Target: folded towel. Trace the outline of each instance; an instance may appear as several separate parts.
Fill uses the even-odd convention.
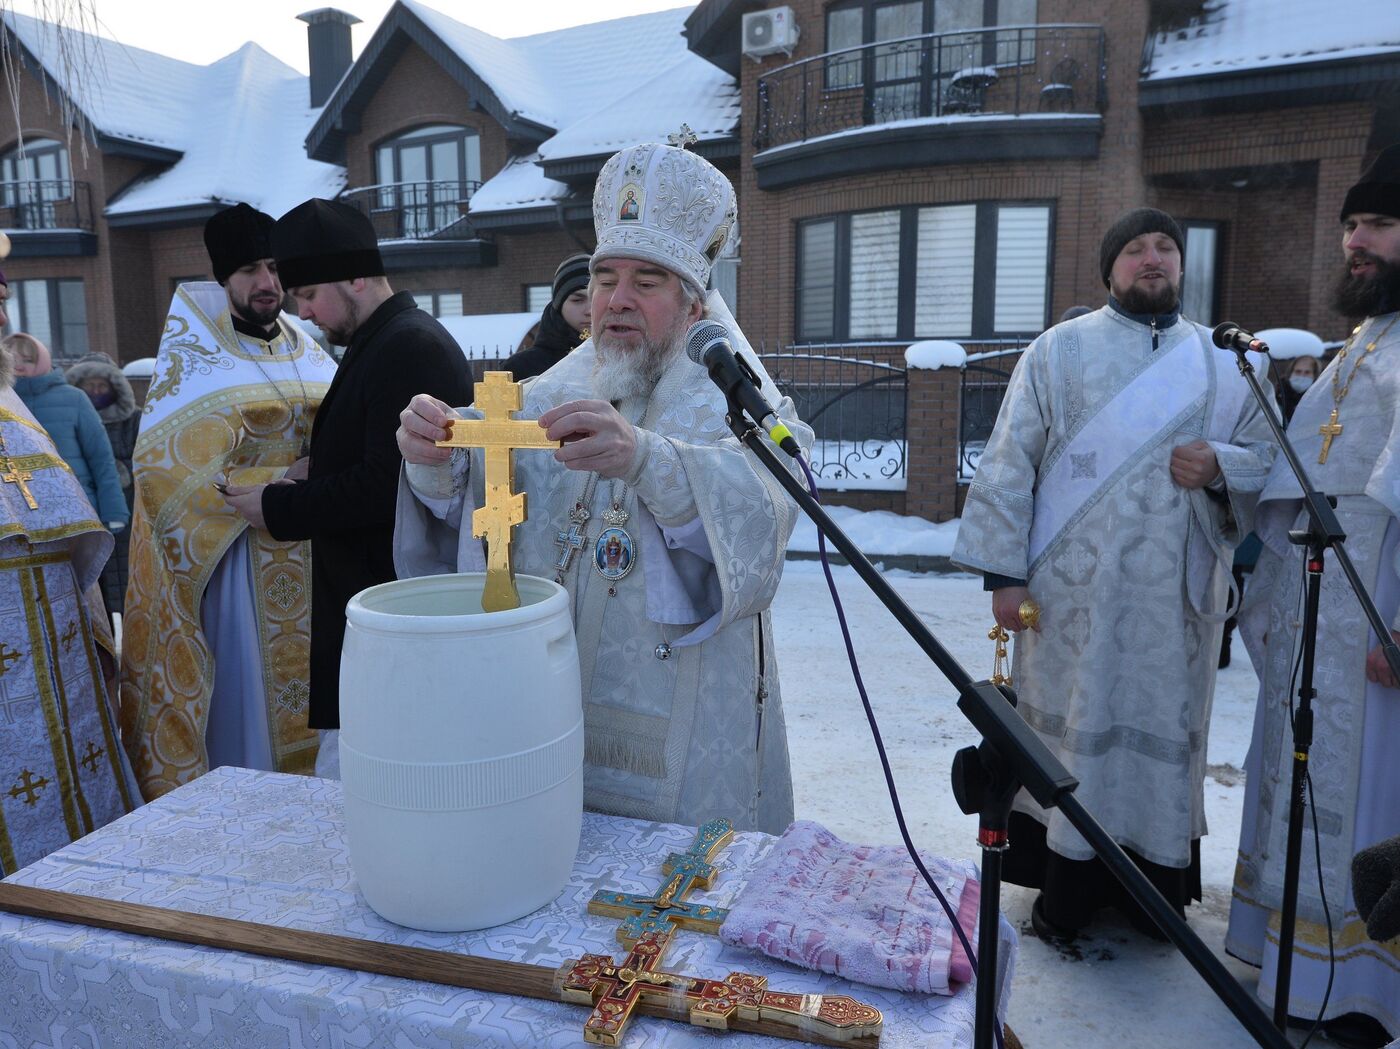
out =
[[[944,911],[903,847],[851,845],[812,821],[795,821],[751,872],[719,933],[724,943],[758,950],[772,957],[872,985],[925,993],[950,994],[973,977],[973,968]],[[975,950],[980,887],[974,864],[924,856],[924,863],[952,907]]]

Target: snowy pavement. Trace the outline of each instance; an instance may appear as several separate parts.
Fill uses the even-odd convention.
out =
[[[1111,911],[1102,911],[1088,938],[1067,949],[1048,948],[1029,929],[1033,891],[1008,885],[1003,892],[1004,913],[1021,934],[1020,956],[1012,989],[1010,1023],[1029,1049],[1099,1047],[1234,1049],[1255,1044],[1173,947],[1145,940]],[[819,563],[789,561],[774,606],[773,622],[795,783],[797,816],[819,820],[848,841],[898,845],[899,835]],[[962,815],[952,797],[948,776],[954,752],[978,738],[956,708],[953,690],[851,569],[834,569],[864,677],[888,751],[911,832],[921,850],[976,858],[976,818]],[[1190,926],[1252,993],[1256,970],[1224,956],[1223,943],[1244,791],[1241,769],[1248,746],[1257,681],[1241,645],[1236,640],[1234,664],[1218,678],[1209,742],[1206,799],[1209,833],[1201,844],[1203,902],[1187,909]],[[975,679],[991,674],[990,601],[975,577],[890,572],[886,575],[907,602]]]

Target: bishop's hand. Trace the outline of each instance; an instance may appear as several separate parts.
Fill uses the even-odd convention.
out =
[[[397,444],[405,461],[417,465],[438,465],[449,461],[453,451],[450,447],[438,448],[435,442],[449,437],[449,421],[461,418],[451,407],[439,399],[428,394],[419,394],[414,397],[400,415],[401,424],[396,433]]]
[[[637,448],[636,432],[632,424],[605,400],[576,400],[559,405],[540,416],[539,421],[549,439],[562,441],[563,445],[555,454],[556,460],[573,470],[597,472],[601,477],[609,479],[622,477],[631,469]]]

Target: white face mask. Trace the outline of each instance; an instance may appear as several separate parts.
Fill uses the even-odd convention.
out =
[[[1291,375],[1288,381],[1293,390],[1298,393],[1303,393],[1314,383],[1314,376],[1308,375]]]

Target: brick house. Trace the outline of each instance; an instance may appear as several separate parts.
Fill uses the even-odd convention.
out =
[[[696,6],[501,41],[414,0],[398,0],[352,62],[348,14],[328,9],[308,13],[312,76],[303,78],[251,44],[206,68],[88,38],[104,53],[102,90],[60,96],[40,22],[7,13],[4,23],[24,67],[19,106],[27,150],[19,157],[14,134],[0,136],[0,222],[15,246],[6,264],[19,323],[49,334],[63,358],[94,347],[126,360],[151,354],[174,281],[208,273],[199,228],[212,210],[242,198],[275,215],[310,195],[342,195],[372,216],[395,288],[413,291],[468,344],[474,316],[537,314],[559,258],[592,245],[590,194],[600,164],[619,147],[691,127],[699,151],[732,177],[739,192],[741,241],[715,272],[751,340],[820,418],[819,435],[834,443],[834,499],[942,519],[956,513],[971,442],[986,433],[1017,351],[1073,304],[1103,303],[1096,251],[1103,228],[1122,209],[1147,202],[1173,212],[1188,231],[1186,313],[1209,324],[1227,317],[1249,328],[1301,327],[1336,340],[1347,327],[1326,305],[1339,257],[1337,210],[1344,190],[1381,146],[1400,138],[1400,11],[1358,0],[839,0],[703,0]],[[973,355],[964,367],[904,370],[905,348],[924,339],[954,340]],[[872,449],[887,465],[872,482],[839,465]],[[845,423],[822,405],[858,408]]]

